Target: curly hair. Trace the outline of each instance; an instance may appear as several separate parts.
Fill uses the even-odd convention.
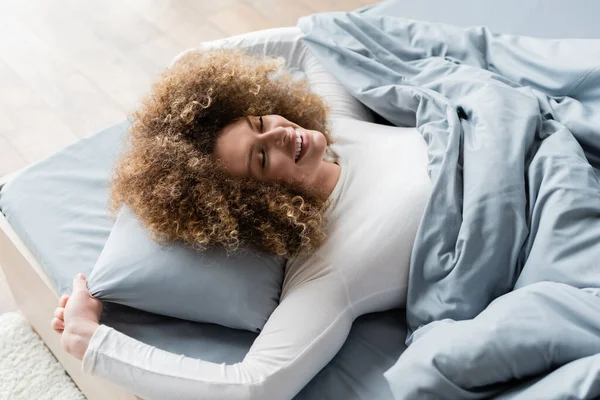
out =
[[[230,252],[251,245],[269,253],[288,258],[296,254],[315,250],[326,238],[324,214],[327,207],[326,199],[316,192],[281,182],[265,183],[249,178],[237,178],[229,176],[220,162],[213,155],[217,138],[224,127],[246,116],[278,114],[308,129],[322,131],[329,146],[332,142],[326,122],[329,110],[321,97],[311,91],[306,80],[296,78],[284,70],[282,60],[248,55],[238,50],[219,49],[188,53],[173,66],[165,70],[131,117],[128,148],[117,163],[112,182],[110,210],[114,215],[125,204],[135,213],[157,242],[181,241],[199,250],[221,245]]]

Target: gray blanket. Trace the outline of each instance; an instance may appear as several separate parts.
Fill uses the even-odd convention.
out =
[[[328,13],[305,17],[298,22],[312,51],[354,96],[392,124],[416,126],[427,142],[433,192],[421,221],[411,259],[407,313],[409,347],[386,375],[396,399],[445,398],[449,399],[497,397],[507,399],[594,398],[600,394],[600,335],[600,40],[552,40],[493,34],[483,28],[466,29],[399,18],[345,13]]]

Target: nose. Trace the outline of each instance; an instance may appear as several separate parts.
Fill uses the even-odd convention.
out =
[[[270,146],[278,148],[285,149],[290,140],[292,139],[295,134],[293,127],[287,126],[277,126],[265,132],[261,135],[259,137],[263,144],[268,147]]]

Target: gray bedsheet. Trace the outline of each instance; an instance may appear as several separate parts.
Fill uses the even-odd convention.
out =
[[[113,164],[123,145],[127,122],[123,122],[78,142],[73,145],[30,167],[0,190],[0,208],[16,231],[38,258],[60,293],[70,293],[73,276],[80,271],[89,275],[104,246],[114,222],[106,213],[108,193],[107,189]],[[392,366],[406,346],[397,337],[404,335],[406,330],[402,311],[396,310],[361,317],[354,324],[347,342],[335,358],[297,395],[297,399],[389,399],[393,398],[383,373]],[[214,362],[234,363],[242,360],[256,336],[250,332],[231,329],[216,325],[190,322],[148,313],[106,302],[102,322],[138,340],[168,351]]]
[[[340,80],[352,94],[384,118],[396,125],[416,125],[427,142],[433,191],[420,225],[411,260],[407,313],[409,347],[386,374],[396,399],[433,398],[447,399],[500,397],[514,399],[545,398],[595,398],[600,395],[600,187],[600,39],[572,39],[554,40],[494,34],[483,28],[466,29],[387,16],[332,13],[302,18],[299,24],[311,49],[330,72]]]

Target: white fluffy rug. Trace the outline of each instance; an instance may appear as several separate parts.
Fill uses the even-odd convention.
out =
[[[85,400],[85,398],[40,338],[32,329],[27,320],[20,314],[16,312],[0,314],[0,400],[27,400],[36,399]]]

